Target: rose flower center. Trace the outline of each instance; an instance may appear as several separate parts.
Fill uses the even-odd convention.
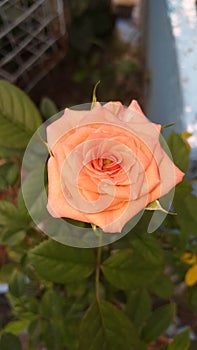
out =
[[[103,159],[102,170],[104,170],[107,166],[113,162],[112,160],[108,159]]]

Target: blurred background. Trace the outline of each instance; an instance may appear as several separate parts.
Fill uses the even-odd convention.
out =
[[[1,47],[0,68],[0,76],[19,86],[28,92],[38,105],[43,95],[51,97],[60,109],[69,105],[73,105],[90,101],[93,87],[97,81],[101,79],[100,100],[119,99],[128,104],[132,97],[142,100],[142,85],[143,77],[142,60],[139,42],[138,14],[135,7],[140,1],[82,0],[41,0],[35,1],[20,0],[16,1],[1,1],[0,8],[1,18],[0,43]]]
[[[149,117],[154,121],[164,124],[175,122],[175,131],[186,130],[194,135],[188,139],[192,147],[192,156],[193,162],[197,157],[197,111],[196,92],[197,70],[197,13],[195,0],[82,0],[0,0],[0,78],[8,80],[28,92],[35,103],[39,106],[43,97],[46,96],[53,100],[58,109],[90,101],[93,87],[100,79],[101,83],[97,93],[99,101],[120,100],[126,105],[134,98],[138,100]]]

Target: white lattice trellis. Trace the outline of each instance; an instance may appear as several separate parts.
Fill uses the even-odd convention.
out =
[[[28,91],[54,66],[65,53],[65,29],[64,6],[62,0],[2,0],[0,3],[0,78],[8,80],[19,85]]]

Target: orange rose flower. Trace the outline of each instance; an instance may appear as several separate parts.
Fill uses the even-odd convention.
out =
[[[70,218],[94,224],[100,227],[106,232],[120,232],[126,223],[149,204],[167,193],[178,183],[182,180],[184,174],[177,168],[162,148],[159,141],[161,126],[150,122],[144,115],[136,101],[132,101],[129,107],[125,108],[120,102],[110,102],[103,105],[97,102],[91,110],[79,110],[65,109],[64,115],[47,127],[47,138],[51,154],[48,163],[48,210],[53,217],[61,217]]]

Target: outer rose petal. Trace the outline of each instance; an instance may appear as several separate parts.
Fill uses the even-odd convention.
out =
[[[100,108],[100,103],[97,102],[94,106],[94,107],[91,111],[87,110],[81,110],[79,111],[66,108],[63,115],[47,127],[47,139],[49,147],[52,149],[59,140],[65,135],[72,131],[75,131],[75,129],[85,117],[92,113],[93,114],[94,114],[96,110]]]
[[[134,110],[138,112],[144,116],[144,114],[141,108],[136,100],[132,100],[132,101],[129,106],[128,108],[134,109]]]
[[[148,197],[146,196],[133,201],[123,203],[122,207],[116,210],[115,210],[104,212],[99,213],[94,215],[95,214],[88,215],[89,222],[92,222],[103,229],[105,233],[106,232],[117,233],[122,231],[122,229],[127,222],[142,210],[143,210],[148,203]]]
[[[60,181],[60,177],[58,168],[57,163],[54,157],[50,157],[49,161],[48,162],[48,181],[50,185],[48,187],[48,203],[47,208],[50,213],[53,217],[67,217],[72,218],[77,220],[86,221],[86,219],[84,215],[68,205],[63,194]],[[64,215],[66,214],[67,216]]]
[[[147,121],[147,119],[138,103],[136,100],[132,100],[132,101],[129,106],[129,108],[135,110],[137,112],[139,112]],[[161,130],[161,125],[159,124],[152,123],[152,125],[154,125],[158,131],[159,133]]]
[[[120,112],[124,109],[123,104],[122,106],[121,102],[117,101],[115,102],[109,102],[104,105],[104,108],[108,110],[114,114],[114,115],[118,116]]]

